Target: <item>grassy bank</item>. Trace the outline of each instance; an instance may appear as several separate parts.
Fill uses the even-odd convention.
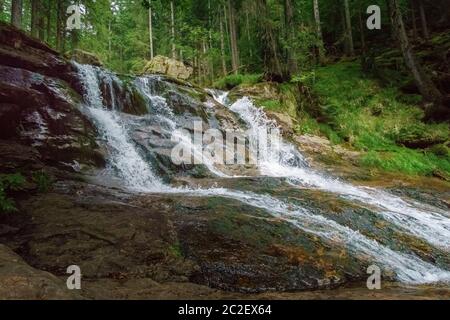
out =
[[[364,75],[358,62],[342,62],[322,67],[311,73],[304,74],[298,78],[294,78],[292,83],[278,85],[279,98],[257,102],[268,110],[285,113],[296,118],[296,134],[309,134],[325,136],[334,144],[344,145],[348,148],[360,151],[364,154],[360,160],[360,165],[367,168],[393,172],[400,172],[413,175],[437,175],[445,178],[450,176],[449,128],[447,124],[431,124],[423,122],[424,113],[420,106],[421,97],[417,95],[408,95],[401,93],[397,87],[384,86],[377,80]],[[243,76],[239,75],[233,86],[238,82],[241,87],[250,86],[258,80],[255,75]],[[218,82],[222,88],[231,88],[231,79],[223,79]],[[299,96],[297,91],[299,82],[308,89]],[[293,98],[297,112],[292,112]]]
[[[409,174],[429,175],[436,174],[450,175],[450,156],[448,146],[449,131],[447,124],[426,124],[421,121],[425,115],[419,104],[421,96],[401,94],[396,87],[383,87],[375,80],[364,76],[358,63],[344,62],[318,69],[313,77],[309,78],[311,88],[319,98],[320,104],[318,111],[322,125],[311,119],[307,125],[318,130],[335,143],[346,143],[358,150],[367,152],[360,161],[362,166],[390,171],[398,171]]]

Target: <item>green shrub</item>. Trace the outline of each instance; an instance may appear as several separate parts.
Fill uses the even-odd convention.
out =
[[[230,90],[237,86],[242,85],[252,85],[262,81],[262,74],[233,74],[222,78],[214,82],[213,86],[218,89],[223,90]]]
[[[8,192],[13,191],[17,191],[22,188],[26,181],[24,177],[19,173],[14,174],[4,174],[0,175],[0,211],[5,213],[17,211],[14,200],[8,197]]]
[[[43,193],[48,191],[51,187],[53,183],[53,182],[52,178],[43,170],[33,172],[32,177],[33,182],[37,184],[38,190],[38,191]]]

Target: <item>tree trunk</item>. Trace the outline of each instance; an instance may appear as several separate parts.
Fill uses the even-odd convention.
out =
[[[323,38],[322,35],[321,24],[320,15],[319,4],[318,0],[314,0],[313,3],[314,10],[314,14],[316,30],[317,37],[321,42]]]
[[[221,49],[221,53],[222,71],[224,76],[228,75],[227,74],[227,66],[225,58],[225,43],[224,34],[222,17],[220,16],[219,15],[220,34]]]
[[[419,0],[419,7],[421,22],[422,26],[422,30],[424,39],[429,39],[429,33],[427,24],[427,20],[425,11],[423,3],[423,0]]]
[[[286,37],[288,45],[287,52],[287,65],[286,78],[290,78],[294,74],[298,73],[298,67],[297,62],[295,58],[294,48],[293,46],[295,42],[295,37],[294,14],[292,0],[285,0],[284,5],[285,17]]]
[[[11,7],[11,22],[15,27],[20,28],[22,27],[22,4],[23,6],[22,0],[12,0]]]
[[[57,16],[56,21],[57,19],[56,26],[56,47],[59,52],[63,51],[63,29],[64,31],[63,23],[63,19],[64,15],[62,11],[63,11],[63,5],[62,1],[57,1],[57,9],[56,7],[57,12]]]
[[[348,0],[344,0],[345,17],[346,23],[346,35],[348,43],[349,51],[350,55],[353,56],[354,56],[355,52],[354,51],[354,45],[352,31],[351,17],[350,12]]]
[[[176,55],[175,36],[175,18],[174,5],[174,1],[172,0],[170,1],[171,11],[171,36],[172,54],[172,58],[175,59],[176,59]]]
[[[232,68],[234,73],[238,75],[240,65],[239,64],[239,55],[237,43],[237,36],[236,25],[235,12],[234,3],[232,3],[232,0],[228,0],[228,8],[229,10],[228,15],[229,19],[230,37],[231,50],[232,62]]]
[[[112,59],[112,28],[111,23],[112,25],[111,18],[109,18],[108,23],[108,62],[111,63]]]
[[[249,13],[250,12],[246,11],[246,21],[247,39],[248,42],[250,45],[251,41],[250,28],[249,17]],[[250,46],[249,44],[250,57],[251,58],[253,58],[253,51],[251,45]]]
[[[51,4],[53,3],[50,1],[48,2],[47,3],[47,8],[46,27],[46,38],[45,38],[47,43],[50,43],[51,39],[52,20],[52,16],[53,12]]]
[[[435,106],[440,106],[442,102],[443,98],[439,91],[423,69],[413,51],[407,36],[400,9],[399,0],[388,0],[391,8],[391,21],[406,64],[412,74],[421,93],[425,99],[435,104]]]
[[[150,5],[148,10],[149,20],[149,36],[150,54],[150,59],[153,59],[154,57],[153,37],[153,32],[152,15],[152,9]]]
[[[40,9],[40,0],[31,0],[31,34],[33,37],[38,38],[39,34],[39,29]]]
[[[413,32],[413,36],[415,40],[418,38],[417,25],[416,11],[416,7],[415,0],[411,0],[410,2],[411,8],[411,16]]]
[[[362,7],[359,11],[358,17],[359,17],[360,36],[361,38],[361,50],[363,54],[366,52],[366,45],[365,36],[364,32],[365,28],[361,12],[363,8]]]
[[[314,15],[316,31],[317,43],[317,52],[319,64],[324,62],[324,55],[325,55],[324,51],[323,38],[321,24],[320,15],[319,2],[318,0],[314,0],[313,3]]]
[[[265,73],[266,80],[271,81],[281,82],[284,80],[284,76],[282,68],[279,57],[278,47],[277,40],[274,33],[272,22],[269,17],[267,2],[267,0],[258,0],[258,8],[260,23],[260,28],[262,33],[261,40],[262,38]]]

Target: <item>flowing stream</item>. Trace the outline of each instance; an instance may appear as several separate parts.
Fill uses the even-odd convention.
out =
[[[87,65],[77,65],[85,91],[84,97],[86,112],[97,127],[99,134],[109,153],[109,169],[122,180],[127,188],[140,192],[149,193],[183,194],[202,197],[217,196],[233,199],[256,208],[263,209],[275,217],[290,223],[303,231],[319,237],[324,241],[333,245],[345,247],[353,255],[365,255],[373,261],[394,272],[399,281],[416,284],[438,282],[450,282],[450,272],[423,260],[412,254],[396,251],[366,236],[359,232],[300,206],[265,194],[221,188],[198,189],[173,187],[164,182],[142,149],[138,148],[132,137],[130,117],[120,112],[115,104],[108,107],[101,94],[99,79],[106,76],[100,69]],[[271,149],[258,165],[261,176],[284,177],[295,187],[314,188],[337,194],[347,199],[376,208],[382,217],[413,235],[421,238],[446,252],[450,252],[450,220],[447,212],[400,198],[379,190],[355,186],[323,175],[311,169],[295,146],[287,142],[283,141]],[[149,115],[140,117],[147,121],[156,121],[164,128],[164,132],[174,132],[180,125],[165,98],[156,94],[152,82],[161,80],[154,77],[136,78],[135,86],[147,97]],[[252,133],[250,137],[255,139],[260,131],[276,125],[267,118],[262,110],[254,106],[250,99],[246,98],[241,99],[232,104],[228,104],[225,92],[216,96],[216,100],[240,116],[246,123]],[[178,140],[194,148],[194,154],[202,152],[192,144],[191,137],[177,136]],[[216,176],[223,177],[228,176],[219,170],[211,162],[204,165]],[[119,79],[111,79],[109,86]]]

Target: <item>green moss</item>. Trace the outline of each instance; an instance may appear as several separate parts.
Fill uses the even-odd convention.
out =
[[[271,100],[261,100],[256,102],[257,104],[258,105],[262,107],[266,110],[275,111],[280,111],[282,108],[283,107],[280,101],[275,99]]]
[[[323,67],[317,70],[312,88],[314,92],[320,99],[319,114],[320,123],[314,123],[312,119],[307,119],[301,123],[297,131],[325,135],[334,143],[348,143],[356,149],[362,151],[367,151],[366,155],[362,157],[360,164],[366,167],[387,171],[400,172],[416,175],[430,175],[435,171],[450,172],[450,159],[442,147],[427,151],[423,149],[436,144],[444,144],[448,137],[448,124],[427,124],[421,121],[424,116],[423,110],[416,104],[419,100],[417,95],[403,95],[394,87],[381,87],[376,80],[366,77],[361,70],[359,64],[352,62],[342,62],[334,65]]]
[[[32,178],[33,182],[37,184],[38,190],[40,192],[48,192],[51,187],[53,183],[53,179],[46,172],[42,170],[34,172],[33,171]]]
[[[169,254],[173,256],[174,257],[179,258],[183,258],[183,254],[182,251],[181,246],[178,241],[176,243],[169,247]]]
[[[9,197],[8,194],[10,192],[17,191],[21,189],[27,180],[19,173],[13,174],[0,174],[0,212],[7,213],[17,211],[14,200]]]

